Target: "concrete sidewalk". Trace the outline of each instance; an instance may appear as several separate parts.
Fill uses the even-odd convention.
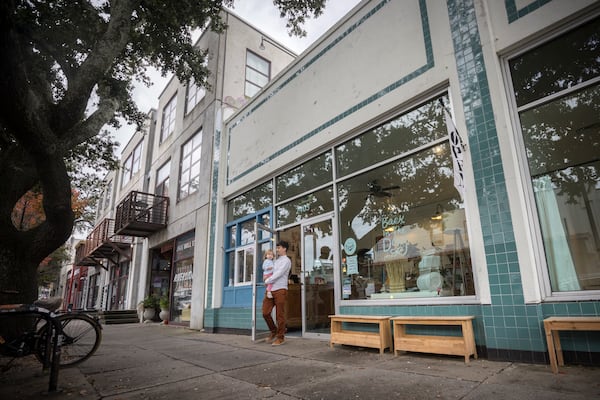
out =
[[[250,336],[202,333],[184,328],[154,324],[104,325],[102,345],[95,355],[78,367],[61,370],[59,378],[60,393],[47,393],[48,375],[41,374],[41,366],[33,359],[17,359],[10,370],[0,375],[0,399],[36,399],[40,398],[73,399],[277,399],[522,399],[587,399],[600,398],[600,367],[562,366],[558,375],[552,373],[549,366],[490,361],[478,359],[466,364],[461,357],[412,354],[396,356],[386,352],[383,356],[376,350],[337,345],[331,350],[326,341],[289,337],[283,346],[274,347],[263,342],[252,343]],[[0,359],[3,366],[7,359]]]

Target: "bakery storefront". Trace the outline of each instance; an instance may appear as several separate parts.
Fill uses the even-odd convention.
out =
[[[224,306],[251,305],[250,289],[255,240],[260,242],[257,265],[261,264],[264,250],[272,244],[269,235],[255,237],[254,222],[270,226],[276,231],[277,238],[290,242],[288,254],[292,261],[288,307],[289,328],[300,330],[306,335],[330,332],[328,315],[335,314],[336,305],[401,304],[406,301],[426,303],[437,302],[448,303],[448,298],[475,298],[476,286],[471,260],[465,205],[455,179],[456,172],[443,104],[448,104],[447,94],[443,91],[411,109],[350,139],[333,146],[314,157],[229,201],[226,241]],[[259,283],[262,275],[260,271],[257,275]]]

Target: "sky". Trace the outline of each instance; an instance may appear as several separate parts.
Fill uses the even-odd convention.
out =
[[[285,26],[286,21],[279,17],[279,12],[270,0],[237,0],[234,4],[233,12],[255,27],[298,54],[302,53],[307,48],[360,2],[360,0],[327,0],[323,14],[316,19],[309,20],[303,25],[308,34],[304,38],[290,37]],[[148,71],[154,84],[149,88],[142,84],[137,85],[134,91],[134,100],[142,112],[147,112],[152,108],[158,108],[158,97],[171,76],[163,77],[156,70]],[[120,156],[122,150],[131,137],[135,130],[135,126],[124,124],[115,134],[115,138],[121,144],[116,155]]]

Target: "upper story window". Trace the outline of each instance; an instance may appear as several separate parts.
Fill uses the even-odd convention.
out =
[[[169,187],[170,169],[170,160],[163,165],[159,168],[157,172],[155,192],[156,195],[168,196]]]
[[[202,130],[200,130],[189,140],[183,145],[182,150],[178,198],[180,200],[197,191],[199,187],[200,175],[201,148],[202,136]]]
[[[163,110],[162,119],[162,123],[160,135],[160,143],[162,143],[170,134],[174,132],[175,126],[176,107],[177,99],[175,94],[167,104]]]
[[[187,114],[192,111],[195,106],[205,97],[206,91],[204,87],[196,84],[195,80],[192,78],[187,86],[186,91],[186,106],[185,113]]]
[[[131,154],[127,157],[123,164],[122,173],[122,178],[121,187],[124,187],[140,169],[143,144],[142,140],[135,148]]]
[[[245,91],[245,95],[248,97],[253,97],[263,87],[270,81],[270,62],[263,58],[248,50],[247,49],[246,64]]]
[[[526,164],[529,196],[537,213],[538,222],[527,226],[535,226],[536,236],[541,237],[539,255],[545,255],[545,268],[540,268],[546,279],[546,292],[568,292],[600,289],[600,159],[600,59],[598,55],[598,33],[600,29],[600,18],[596,18],[575,30],[509,60],[509,65],[520,129],[523,159]]]

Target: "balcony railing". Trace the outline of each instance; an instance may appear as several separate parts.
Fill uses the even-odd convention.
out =
[[[120,256],[130,257],[130,252],[128,250],[133,242],[133,237],[116,234],[114,230],[115,224],[115,219],[105,219],[100,222],[88,236],[84,243],[76,248],[75,264],[81,266],[90,266],[101,265],[101,259],[108,259],[114,263],[118,263]]]
[[[140,237],[147,237],[156,232],[163,229],[167,226],[167,222],[169,199],[170,198],[136,191],[132,191],[117,206],[115,216],[115,232],[124,235]]]

